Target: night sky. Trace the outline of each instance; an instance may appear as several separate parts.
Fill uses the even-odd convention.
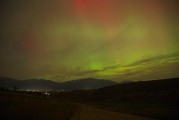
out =
[[[107,79],[119,82],[125,80],[145,80],[167,78],[179,77],[179,15],[178,13],[179,9],[177,0],[1,0],[0,7],[0,29],[0,77],[9,77],[19,79],[31,79],[35,78],[40,79],[47,79],[59,82],[90,77],[102,79]]]

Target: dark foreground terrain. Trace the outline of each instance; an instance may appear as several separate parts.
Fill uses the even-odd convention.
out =
[[[137,115],[129,114],[125,113],[117,112],[106,110],[96,108],[92,106],[82,104],[78,104],[80,105],[80,109],[75,113],[71,120],[159,120],[157,119],[151,118]]]
[[[90,90],[81,90],[61,92],[51,92],[50,95],[42,93],[34,92],[13,91],[1,90],[0,93],[0,120],[178,120],[179,104],[179,78],[169,79],[162,80],[148,81],[129,83],[115,85],[98,89]]]
[[[70,120],[70,119],[77,110],[79,107],[78,105],[62,101],[56,100],[58,99],[47,97],[49,96],[36,95],[32,95],[23,93],[15,92],[0,92],[0,120]]]
[[[99,109],[95,107],[90,105],[84,104],[75,103],[62,101],[58,99],[58,100],[53,97],[51,99],[49,96],[35,95],[30,95],[22,93],[14,92],[0,92],[1,96],[0,102],[1,104],[0,109],[1,107],[0,114],[0,120],[121,120],[119,119],[126,120],[157,120],[157,119],[145,117],[137,115],[128,114],[122,113],[106,110]]]
[[[97,108],[114,111],[125,113],[132,114],[149,117],[152,118],[156,118],[162,120],[175,120],[179,119],[178,115],[179,111],[179,78],[175,78],[171,79],[156,80],[150,81],[143,81],[130,83],[122,84],[115,85],[94,90],[82,91],[81,90],[77,91],[66,92],[60,95],[62,99],[67,99],[82,103],[83,103],[95,106]]]

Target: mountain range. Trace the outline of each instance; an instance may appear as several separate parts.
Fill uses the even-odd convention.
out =
[[[142,81],[118,84],[113,85],[104,87],[98,89],[88,90],[84,90],[68,91],[63,93],[63,98],[75,101],[89,101],[112,102],[148,102],[173,103],[178,103],[179,99],[179,87],[178,89],[179,82],[179,78],[169,78],[171,79],[152,80],[146,81]]]
[[[117,84],[119,83],[108,80],[100,79],[88,78],[76,80],[69,81],[63,82],[55,82],[50,80],[40,79],[34,79],[24,80],[20,80],[9,78],[0,78],[0,88],[12,89],[16,86],[18,90],[28,90],[46,91],[63,90],[69,90],[67,91],[74,90],[80,90],[97,89],[103,87],[109,86],[112,85]]]

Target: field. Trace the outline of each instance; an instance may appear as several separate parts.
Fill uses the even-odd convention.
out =
[[[114,111],[122,113],[126,113],[133,114],[137,115],[144,116],[152,118],[156,118],[162,120],[175,120],[178,116],[178,106],[175,102],[175,104],[171,104],[155,103],[148,103],[130,102],[96,102],[92,101],[94,102],[87,102],[84,104],[88,104],[93,106],[94,107],[107,110]]]
[[[179,81],[178,77],[173,79],[156,80],[152,81],[144,81],[131,83],[115,85],[98,89],[94,90],[83,91],[79,91],[65,92],[62,96],[62,98],[71,100],[91,105],[98,108],[125,113],[133,114],[143,116],[160,119],[161,120],[174,120],[179,119],[178,115],[179,107],[179,91],[178,84],[179,86]]]
[[[0,120],[70,120],[74,113],[78,108],[78,106],[74,104],[68,102],[62,101],[60,101],[54,98],[50,98],[46,96],[32,95],[22,93],[12,92],[0,92]]]
[[[92,109],[91,114],[96,114],[96,116],[105,116],[100,114],[102,110],[91,108],[91,106],[97,108],[108,110],[104,113],[108,113],[112,111],[115,111],[119,113],[132,114],[154,119],[165,120],[175,120],[179,119],[178,115],[179,107],[179,87],[178,89],[179,82],[179,78],[174,79],[149,81],[146,81],[115,85],[98,89],[90,90],[62,91],[64,92],[51,92],[49,96],[42,93],[35,92],[35,93],[31,92],[15,91],[0,91],[0,120],[70,120],[74,113],[81,109],[82,116],[87,115],[84,111],[90,111],[86,108]],[[99,115],[95,111],[99,111]]]

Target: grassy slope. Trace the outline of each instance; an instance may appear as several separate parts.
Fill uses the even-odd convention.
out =
[[[56,100],[57,99],[52,99],[44,97],[35,96],[31,96],[18,93],[8,93],[0,92],[0,120],[70,120],[70,119],[74,113],[78,108],[78,106],[71,103],[64,102]]]
[[[62,98],[90,104],[94,105],[99,108],[129,113],[142,115],[152,117],[159,118],[163,120],[175,120],[177,116],[178,118],[179,106],[179,102],[178,104],[179,98],[179,77],[174,79],[156,80],[152,81],[148,81],[138,82],[123,84],[115,85],[98,89],[94,90],[82,91],[76,91],[68,92],[64,93]]]
[[[145,103],[127,102],[103,102],[89,101],[84,103],[88,104],[93,105],[93,106],[98,108],[103,109],[114,111],[133,114],[144,116],[155,118],[157,118],[163,120],[176,120],[177,117],[178,119],[178,107],[175,103],[175,105],[170,105],[159,103]]]
[[[90,104],[93,104],[100,108],[129,113],[137,114],[152,117],[169,120],[174,120],[178,117],[179,107],[179,78],[174,79],[158,80],[154,81],[150,81],[140,82],[125,84],[111,86],[103,88],[96,90],[93,95]]]

